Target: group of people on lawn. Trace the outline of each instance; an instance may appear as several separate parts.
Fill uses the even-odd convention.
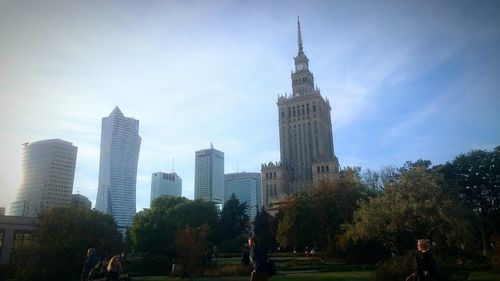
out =
[[[119,256],[114,256],[109,260],[104,256],[97,257],[95,249],[91,248],[87,252],[87,259],[81,274],[81,281],[131,281],[129,275],[123,272]],[[412,265],[414,273],[407,277],[406,281],[438,281],[439,266],[430,253],[430,241],[427,239],[421,239],[417,241],[417,253],[413,256]],[[251,263],[253,270],[250,276],[250,281],[267,281],[270,276],[275,273],[274,263],[268,259],[267,254],[256,242],[255,236],[248,238],[248,249],[242,254],[242,263],[247,265]]]

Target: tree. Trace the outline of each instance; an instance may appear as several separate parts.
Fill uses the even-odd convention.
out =
[[[341,229],[341,225],[351,221],[359,199],[364,198],[370,194],[370,193],[362,182],[360,174],[360,168],[350,168],[348,167],[341,172],[339,181],[328,184],[324,184],[309,191],[297,194],[284,209],[284,216],[279,224],[277,239],[280,245],[287,247],[297,247],[314,246],[328,248],[331,254],[335,249],[336,239]]]
[[[232,251],[239,251],[242,243],[244,243],[245,237],[248,233],[249,225],[249,218],[246,212],[247,206],[246,202],[242,203],[237,199],[234,193],[233,193],[229,200],[226,201],[222,209],[219,224],[219,237],[221,240],[221,250]]]
[[[166,255],[174,255],[174,249],[173,242],[175,238],[175,231],[173,228],[172,221],[168,219],[174,208],[181,205],[186,204],[189,200],[185,198],[173,197],[159,197],[151,202],[151,208],[138,213],[134,218],[132,225],[129,230],[132,250],[137,253],[141,253],[147,256]]]
[[[121,236],[116,227],[116,223],[111,215],[80,208],[59,207],[47,209],[37,218],[37,226],[32,244],[16,249],[15,257],[18,262],[23,261],[29,264],[20,268],[16,275],[16,280],[59,280],[78,279],[81,271],[87,248],[94,247],[98,253],[110,256],[121,252],[122,246]],[[21,257],[25,257],[24,261]]]
[[[176,234],[175,244],[177,255],[176,265],[180,265],[181,269],[181,277],[190,277],[193,272],[197,269],[202,268],[203,262],[208,245],[208,238],[210,234],[210,227],[206,224],[204,224],[200,227],[185,227],[178,230]]]
[[[298,247],[301,248],[313,244],[315,237],[314,237],[317,232],[315,229],[318,224],[315,212],[311,203],[312,200],[311,195],[305,192],[301,192],[294,195],[287,206],[283,210],[284,216],[278,225],[277,236],[277,240],[280,245],[286,248],[294,248]]]
[[[134,251],[141,253],[147,256],[156,256],[160,255],[175,256],[175,247],[174,243],[177,231],[186,227],[200,227],[206,223],[212,230],[216,227],[218,219],[218,210],[214,203],[201,200],[192,201],[185,198],[165,197],[160,197],[153,201],[150,209],[137,214],[130,229],[131,245]]]
[[[255,236],[261,247],[267,251],[273,249],[276,243],[275,238],[272,232],[273,222],[273,218],[263,207],[260,211],[258,210],[253,222]]]
[[[428,169],[426,165],[417,165],[403,170],[397,181],[385,187],[382,193],[361,203],[359,209],[355,212],[353,222],[345,226],[344,237],[355,241],[374,239],[383,243],[386,248],[395,255],[399,256],[415,248],[415,240],[422,238],[429,238],[436,244],[437,248],[448,252],[460,252],[461,246],[466,245],[470,240],[470,228],[468,224],[468,213],[462,211],[453,195],[443,191],[444,181],[441,175]]]
[[[473,211],[479,219],[479,230],[481,234],[483,247],[483,254],[486,254],[487,239],[500,234],[500,204],[500,146],[497,146],[493,151],[475,150],[468,153],[459,155],[451,162],[445,164],[442,170],[449,183],[457,189],[459,193],[466,202],[468,207]]]

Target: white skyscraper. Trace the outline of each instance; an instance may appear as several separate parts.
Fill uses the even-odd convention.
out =
[[[258,210],[262,207],[261,198],[261,173],[252,173],[242,172],[240,173],[235,173],[225,174],[225,179],[224,202],[228,201],[234,193],[236,197],[241,203],[247,203],[247,214],[252,221]]]
[[[161,196],[167,196],[182,197],[182,179],[175,173],[168,173],[158,172],[152,174],[151,185],[151,203],[155,199]]]
[[[212,201],[218,204],[222,204],[224,197],[224,153],[213,148],[212,144],[210,149],[200,150],[195,153],[195,199],[202,199],[208,201]]]
[[[136,181],[138,160],[141,142],[141,138],[138,134],[139,126],[139,120],[131,118],[125,117],[117,106],[109,116],[102,119],[100,159],[98,190],[96,202],[96,209],[103,212],[112,214],[116,221],[119,229],[123,231],[131,224],[132,219],[136,212]]]
[[[22,161],[22,178],[20,187],[18,191],[16,201],[11,204],[8,215],[18,216],[35,217],[45,208],[50,207],[69,206],[71,202],[77,153],[77,147],[72,145],[72,143],[58,139],[51,139],[28,143],[23,144]]]

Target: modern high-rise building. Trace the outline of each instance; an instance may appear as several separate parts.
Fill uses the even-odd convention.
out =
[[[309,60],[303,50],[303,44],[300,23],[298,20],[298,55],[294,57],[295,67],[291,75],[292,93],[279,96],[277,100],[279,119],[280,153],[281,162],[262,165],[262,179],[264,206],[269,207],[284,200],[290,195],[322,182],[331,182],[337,178],[339,169],[338,160],[334,153],[331,113],[331,107],[328,99],[322,97],[319,88],[315,87],[313,74],[309,68]]]
[[[8,215],[15,216],[36,217],[44,209],[50,207],[69,206],[71,203],[71,196],[73,188],[77,151],[77,147],[71,143],[60,139],[50,139],[29,143],[23,144],[22,159],[22,178],[20,187],[17,194],[16,201],[11,204]]]
[[[136,183],[138,160],[141,142],[141,138],[138,133],[139,129],[139,120],[132,118],[125,117],[117,106],[109,116],[102,119],[102,123],[98,191],[96,202],[96,210],[112,214],[117,223],[118,228],[123,231],[132,223],[132,219],[136,212]]]
[[[198,151],[195,154],[195,191],[194,195],[195,199],[202,199],[206,201],[211,201],[217,204],[223,204],[224,196],[224,153],[215,149],[211,143],[211,148]]]
[[[87,197],[80,194],[72,194],[71,199],[71,207],[76,208],[80,208],[90,210],[92,207],[92,203]]]
[[[171,173],[157,172],[152,174],[151,183],[151,195],[150,200],[151,202],[155,199],[161,196],[165,196],[182,197],[182,179],[175,173]]]
[[[228,201],[233,193],[241,203],[246,203],[248,208],[247,213],[251,221],[256,215],[258,210],[262,207],[261,198],[261,173],[252,173],[242,172],[240,173],[235,173],[225,174],[224,195],[224,202]]]

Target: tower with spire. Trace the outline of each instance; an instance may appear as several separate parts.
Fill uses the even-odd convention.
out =
[[[331,113],[331,107],[328,99],[323,98],[319,90],[314,83],[314,76],[309,67],[309,60],[304,52],[300,21],[297,17],[298,52],[294,59],[295,68],[291,71],[292,93],[279,96],[277,102],[279,117],[280,153],[281,162],[262,165],[262,193],[263,203],[266,208],[270,209],[286,201],[289,196],[295,193],[323,183],[332,182],[337,179],[339,167],[337,158],[334,153]]]

